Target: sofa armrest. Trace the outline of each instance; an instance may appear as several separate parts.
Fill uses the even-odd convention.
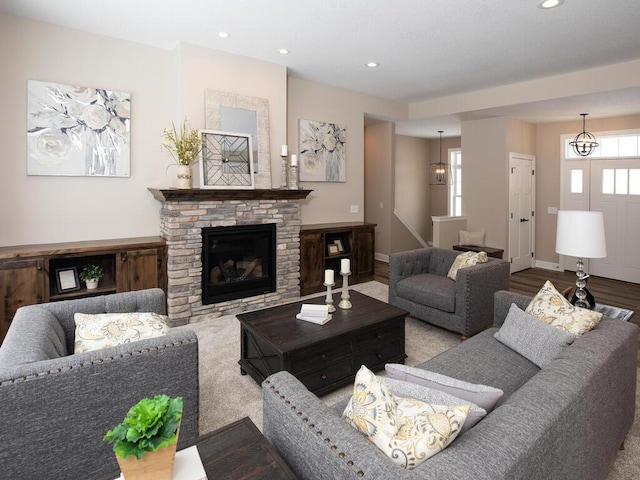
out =
[[[292,469],[302,479],[333,480],[338,479],[381,479],[418,478],[396,465],[371,442],[344,421],[339,414],[306,389],[303,384],[288,372],[282,371],[268,377],[263,383],[263,433],[274,446]]]
[[[520,309],[525,310],[532,298],[530,297],[507,291],[502,290],[496,292],[494,295],[494,326],[500,328],[507,316],[512,303],[516,304]]]
[[[494,301],[494,292],[501,290],[508,290],[510,278],[510,266],[508,262],[497,259],[489,258],[487,262],[458,270],[456,281],[456,313],[467,321],[466,330],[470,336],[491,326],[493,321]]]
[[[430,260],[433,252],[433,248],[424,248],[409,251],[394,253],[389,256],[389,304],[397,297],[397,283],[403,279],[411,276],[425,273],[429,273]]]
[[[182,446],[198,436],[199,397],[198,376],[198,344],[196,334],[189,330],[182,330],[168,335],[105,349],[6,368],[0,372],[0,423],[3,427],[0,431],[0,463],[7,478],[104,478],[119,471],[111,446],[101,439],[106,431],[121,422],[129,408],[142,398],[162,394],[184,397],[184,409],[179,441]]]

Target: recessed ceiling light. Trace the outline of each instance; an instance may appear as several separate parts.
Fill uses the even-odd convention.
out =
[[[290,53],[290,51],[288,49],[282,48],[278,50],[279,53],[283,55],[286,55]]]
[[[564,0],[541,0],[538,4],[539,8],[545,9],[549,9],[554,8],[562,4]]]
[[[376,62],[369,62],[365,65],[370,68],[375,68],[379,66],[380,65]]]
[[[229,38],[230,36],[231,35],[227,32],[220,31],[222,32],[218,32],[218,36],[221,38]]]

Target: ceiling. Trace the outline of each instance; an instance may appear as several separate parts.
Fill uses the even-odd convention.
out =
[[[106,2],[82,0],[0,0],[0,12],[171,50],[181,41],[284,65],[292,76],[408,103],[639,59],[640,55],[640,0],[566,0],[557,8],[545,10],[538,7],[538,0],[405,0],[394,2],[387,0],[134,0],[110,0]],[[640,113],[640,92],[640,88],[611,93],[473,112],[469,117],[510,116],[534,122],[576,118],[584,111],[603,116]],[[459,132],[463,116],[399,123],[400,133],[427,136],[440,129]],[[368,68],[365,64],[370,61],[379,62],[378,68]],[[216,34],[222,30],[231,36],[223,40]],[[290,50],[288,56],[277,53],[282,47]]]

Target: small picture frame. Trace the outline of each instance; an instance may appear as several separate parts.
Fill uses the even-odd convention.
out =
[[[338,248],[339,253],[344,253],[345,250],[342,242],[340,239],[336,239],[334,242],[335,244]]]
[[[79,290],[80,288],[80,284],[77,269],[75,266],[72,267],[56,269],[56,277],[57,291],[59,294],[62,293]]]
[[[339,254],[339,250],[337,245],[335,243],[333,244],[328,244],[327,247],[329,256],[330,255],[334,255]]]

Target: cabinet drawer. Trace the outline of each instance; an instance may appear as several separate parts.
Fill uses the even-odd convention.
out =
[[[329,364],[350,356],[351,352],[350,343],[346,341],[339,341],[330,343],[294,354],[290,358],[290,372],[297,376],[306,372],[318,370]]]
[[[358,337],[354,343],[354,349],[356,361],[356,367],[358,368],[363,364],[369,367],[382,363],[390,359],[404,355],[405,349],[404,329],[398,326],[394,326],[367,333]]]
[[[312,372],[310,372],[302,376],[297,376],[300,381],[312,392],[315,392],[331,385],[353,375],[353,366],[352,359],[347,357],[333,363],[327,364],[322,368]]]

